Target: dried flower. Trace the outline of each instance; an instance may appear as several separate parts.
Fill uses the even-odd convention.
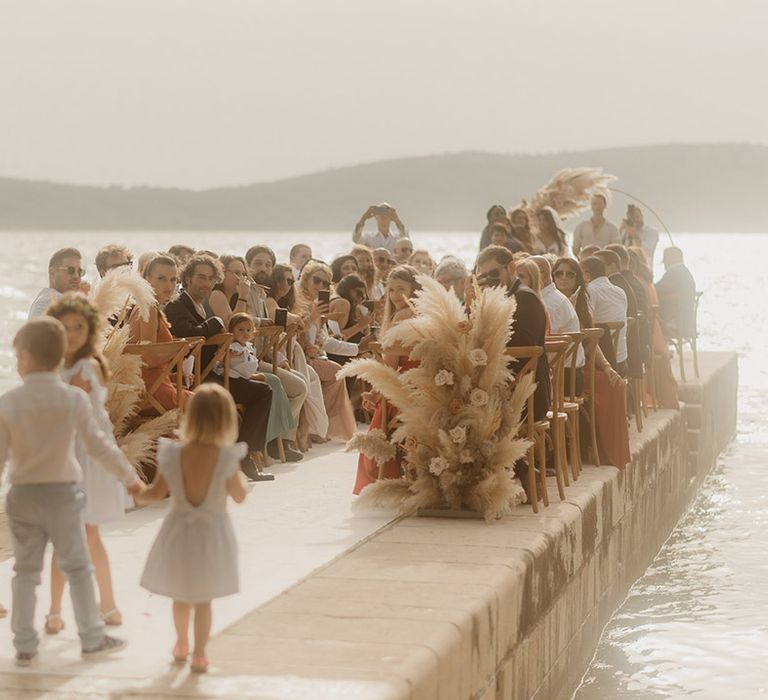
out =
[[[430,460],[429,472],[437,476],[438,476],[444,472],[449,466],[448,462],[445,458],[441,457],[435,457]]]
[[[413,451],[417,449],[418,445],[417,438],[413,435],[408,435],[405,439],[404,446],[407,451]]]
[[[468,375],[464,375],[461,379],[459,384],[461,392],[464,394],[468,394],[472,388],[472,378]]]
[[[465,320],[460,321],[457,325],[458,330],[463,333],[467,332],[472,328],[472,324],[470,320],[465,319]]]
[[[483,390],[479,388],[476,388],[471,391],[470,396],[470,402],[473,406],[478,407],[484,406],[488,403],[489,397],[487,393]]]
[[[441,370],[435,375],[434,380],[436,386],[442,386],[446,385],[451,386],[454,384],[454,377],[453,373],[447,370]]]
[[[466,426],[456,426],[449,430],[450,437],[453,442],[459,444],[463,443],[466,439]]]
[[[477,367],[480,366],[486,366],[488,359],[487,353],[481,348],[476,348],[471,350],[469,354],[469,359],[473,366]]]
[[[462,449],[459,455],[459,461],[463,464],[473,463],[475,458],[471,450],[467,449]]]
[[[460,412],[464,407],[464,403],[459,399],[454,399],[450,401],[449,408],[452,414],[456,414]]]

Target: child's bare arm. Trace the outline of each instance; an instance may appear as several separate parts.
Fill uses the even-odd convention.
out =
[[[242,503],[245,499],[247,493],[246,486],[245,476],[238,470],[238,472],[229,478],[226,483],[228,493],[236,503]]]
[[[149,503],[161,500],[168,495],[168,489],[167,484],[159,471],[158,471],[151,485],[142,493],[135,500],[140,503]]]

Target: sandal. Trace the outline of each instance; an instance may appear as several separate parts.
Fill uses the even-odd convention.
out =
[[[106,612],[102,612],[101,616],[106,626],[119,626],[123,624],[122,615],[119,609],[114,608]]]
[[[53,635],[57,634],[65,629],[65,624],[60,613],[51,613],[45,616],[45,625],[44,627],[46,634]]]
[[[186,663],[189,653],[189,645],[176,644],[173,648],[172,653],[174,662],[178,664],[182,664]]]
[[[193,657],[191,662],[190,667],[191,672],[201,674],[207,672],[209,663],[207,658],[203,656]]]

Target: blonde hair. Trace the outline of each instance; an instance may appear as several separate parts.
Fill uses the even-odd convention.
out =
[[[529,257],[516,263],[516,271],[519,278],[519,270],[525,270],[530,280],[530,287],[539,297],[541,290],[541,277],[539,268],[535,261]]]
[[[62,362],[66,348],[66,332],[60,321],[49,316],[44,316],[33,319],[24,324],[16,334],[13,340],[13,347],[17,353],[23,351],[28,352],[36,364],[40,369],[54,371],[58,369]]]
[[[309,286],[309,280],[312,275],[319,273],[325,274],[331,284],[330,290],[333,291],[333,274],[331,268],[326,264],[320,261],[314,260],[309,260],[302,268],[296,298],[297,311],[301,314],[305,313],[312,305],[308,290]]]
[[[197,387],[187,405],[181,423],[180,432],[183,443],[197,443],[214,445],[220,447],[233,444],[236,440],[238,435],[238,417],[234,401],[230,393],[218,384],[208,382]]]

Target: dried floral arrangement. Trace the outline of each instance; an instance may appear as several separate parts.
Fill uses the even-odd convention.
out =
[[[526,498],[524,490],[512,473],[513,464],[525,454],[530,442],[518,437],[521,412],[535,385],[529,376],[515,383],[505,354],[515,302],[502,288],[476,289],[469,316],[455,295],[443,288],[436,280],[422,275],[418,278],[423,287],[412,300],[415,316],[394,326],[381,335],[382,346],[410,348],[410,359],[420,363],[416,368],[400,372],[374,359],[358,359],[347,364],[338,376],[358,376],[366,380],[399,411],[397,426],[390,436],[378,429],[354,436],[347,449],[358,449],[379,463],[392,458],[399,451],[403,454],[404,478],[377,481],[363,489],[356,504],[360,506],[397,506],[406,514],[421,508],[476,511],[490,521],[507,513]]]
[[[528,207],[531,212],[535,212],[547,207],[551,207],[561,219],[565,220],[580,213],[588,207],[592,196],[598,194],[608,198],[609,185],[618,178],[614,176],[603,172],[602,168],[584,167],[582,168],[568,168],[559,170],[546,185],[539,189],[532,198]]]
[[[148,318],[149,310],[155,303],[154,290],[137,272],[122,268],[111,271],[89,295],[90,300],[104,318],[118,317],[118,328],[107,327],[103,343],[103,353],[111,372],[108,382],[107,409],[112,422],[117,443],[139,474],[144,477],[144,466],[154,464],[157,439],[161,436],[170,434],[178,425],[178,412],[174,410],[144,422],[131,430],[131,421],[138,413],[140,406],[140,397],[144,387],[142,375],[142,359],[138,356],[123,353],[129,338],[129,328],[125,325],[120,325],[130,307],[135,304],[142,319]]]

